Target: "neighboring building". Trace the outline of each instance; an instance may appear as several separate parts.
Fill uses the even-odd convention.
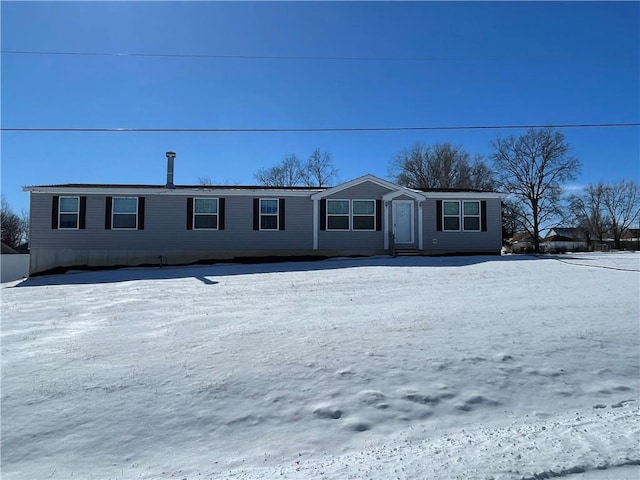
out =
[[[640,228],[628,228],[623,234],[621,238],[621,243],[623,248],[627,250],[640,250]]]
[[[583,231],[579,228],[561,228],[560,227],[550,229],[541,245],[544,251],[552,253],[556,252],[575,251],[583,251],[588,249],[588,243]]]
[[[180,264],[247,257],[339,256],[389,254],[401,249],[424,255],[463,253],[499,254],[501,247],[501,195],[493,192],[461,191],[419,191],[402,187],[369,174],[331,188],[232,186],[173,186],[173,158],[170,158],[167,185],[120,185],[74,184],[23,187],[30,192],[30,273],[35,274],[59,268],[163,264]]]

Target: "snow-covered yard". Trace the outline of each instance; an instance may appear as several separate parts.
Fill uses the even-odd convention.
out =
[[[312,478],[343,479],[526,479],[568,476],[585,470],[590,478],[636,478],[640,463],[640,258],[639,254],[568,254],[557,257],[474,257],[339,259],[319,262],[252,265],[224,265],[87,272],[36,278],[2,288],[2,479]]]

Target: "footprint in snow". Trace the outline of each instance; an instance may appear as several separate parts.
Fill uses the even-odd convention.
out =
[[[481,395],[475,395],[470,397],[469,397],[462,403],[456,404],[455,409],[460,411],[467,412],[473,410],[482,406],[497,406],[501,403],[487,398]]]
[[[346,422],[344,427],[348,430],[356,432],[363,432],[371,429],[372,427],[370,423],[361,420],[355,419]]]
[[[359,401],[368,405],[377,406],[381,404],[385,400],[386,396],[382,392],[375,390],[363,390],[356,394],[356,397]]]
[[[628,403],[634,402],[636,400],[630,399],[628,400],[624,400],[610,406],[613,408],[621,408],[625,406]]]
[[[326,405],[316,407],[313,411],[313,414],[319,418],[326,419],[340,419],[342,415],[342,411],[335,407]]]

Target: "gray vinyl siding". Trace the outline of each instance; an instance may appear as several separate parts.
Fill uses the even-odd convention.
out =
[[[86,228],[82,230],[51,229],[52,194],[31,194],[31,248],[63,249],[136,250],[167,250],[182,249],[211,251],[218,250],[266,249],[270,250],[311,249],[313,244],[312,235],[312,200],[302,197],[289,197],[285,199],[285,231],[253,231],[253,198],[281,198],[277,196],[246,197],[234,196],[225,197],[225,230],[187,230],[187,196],[169,196],[145,195],[145,230],[105,230],[105,195],[86,195]]]
[[[382,231],[321,231],[319,237],[319,248],[325,250],[345,250],[362,251],[379,250],[384,248],[384,239]]]
[[[430,198],[424,201],[423,210],[424,250],[430,251],[481,252],[485,251],[492,252],[499,252],[502,244],[501,200],[493,198],[485,199],[479,197],[473,200],[486,200],[487,231],[473,232],[455,232],[437,231],[436,199]],[[469,198],[460,199],[449,198],[445,200],[469,200]]]
[[[399,200],[414,201],[414,199],[408,195],[404,194],[403,194],[394,198],[394,200]]]
[[[381,210],[382,230],[368,231],[326,231],[313,224],[313,193],[265,190],[260,192],[233,190],[231,195],[199,194],[196,198],[225,198],[224,230],[191,230],[187,228],[187,200],[190,196],[179,191],[161,192],[157,190],[146,192],[142,187],[139,194],[145,198],[144,230],[117,230],[105,229],[105,210],[107,194],[74,195],[86,197],[85,229],[70,230],[52,229],[52,207],[54,194],[31,193],[30,273],[44,272],[55,267],[162,264],[184,264],[198,261],[258,256],[333,255],[365,255],[383,253],[385,240],[393,226],[393,200],[388,203],[388,215],[385,217],[384,202],[375,206]],[[483,198],[479,193],[477,199],[486,201],[487,232],[437,232],[436,197],[422,200],[422,254],[478,252],[499,252],[501,247],[501,200],[497,198]],[[285,199],[285,229],[273,231],[254,230],[254,199],[260,198]],[[326,197],[324,199],[367,200],[381,200],[386,193],[397,191],[367,180]],[[420,210],[416,200],[404,194],[394,200],[412,200],[414,207],[414,246],[418,247]],[[118,186],[103,191],[112,191],[110,197],[135,196],[118,194]],[[318,229],[318,249],[313,248],[314,229]],[[67,193],[57,196],[75,196]]]
[[[325,231],[319,231],[319,248],[329,250],[339,250],[343,249],[350,250],[380,250],[384,248],[384,237],[383,231]],[[391,190],[376,183],[369,181],[362,183],[328,196],[325,199],[360,200],[380,200],[382,196],[390,192]]]
[[[381,199],[383,195],[388,194],[391,190],[385,187],[370,181],[365,181],[365,182],[343,190],[337,193],[324,197],[327,199]]]

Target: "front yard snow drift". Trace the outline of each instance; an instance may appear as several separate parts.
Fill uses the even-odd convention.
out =
[[[2,479],[47,478],[124,479],[191,478],[351,478],[532,479],[565,476],[579,472],[640,464],[640,311],[639,254],[585,254],[557,257],[481,257],[344,259],[319,262],[113,270],[34,278],[2,289]]]

